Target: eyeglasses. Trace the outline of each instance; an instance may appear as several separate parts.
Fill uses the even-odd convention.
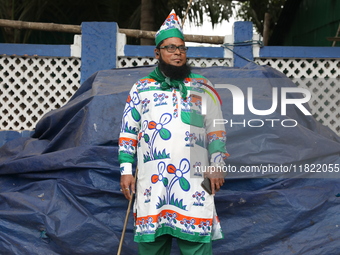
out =
[[[159,47],[159,49],[166,49],[169,53],[173,53],[176,52],[177,48],[181,53],[186,53],[186,52],[188,49],[189,48],[183,45],[178,46],[171,44],[172,45],[168,45]]]

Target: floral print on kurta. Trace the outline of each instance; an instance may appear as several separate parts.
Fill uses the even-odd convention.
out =
[[[201,185],[203,178],[202,173],[198,172],[196,166],[208,166],[212,162],[223,163],[227,155],[225,148],[226,133],[223,125],[214,125],[214,119],[222,119],[219,97],[207,79],[200,75],[192,74],[183,81],[188,90],[188,95],[186,99],[181,98],[181,94],[174,88],[162,90],[159,83],[147,76],[135,83],[129,94],[123,114],[122,124],[119,142],[119,160],[121,164],[121,174],[132,174],[132,164],[137,156],[138,175],[136,198],[134,206],[135,224],[135,242],[152,242],[158,235],[169,234],[182,239],[197,242],[208,242],[212,240],[222,238],[222,233],[216,212],[213,197],[204,191]]]

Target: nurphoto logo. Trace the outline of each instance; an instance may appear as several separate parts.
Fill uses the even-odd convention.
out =
[[[270,108],[261,110],[254,107],[253,90],[252,86],[247,88],[247,100],[245,100],[245,95],[241,89],[234,85],[228,84],[216,84],[216,88],[224,88],[228,89],[231,93],[233,101],[233,115],[237,115],[240,116],[245,114],[245,105],[247,105],[248,109],[252,114],[260,116],[266,116],[271,114],[275,112],[278,107],[280,102],[280,111],[281,116],[285,116],[287,113],[287,105],[295,105],[305,116],[312,115],[306,108],[303,104],[308,102],[311,98],[311,94],[309,90],[303,88],[291,87],[283,87],[279,88],[275,87],[272,87],[272,103]],[[252,127],[261,127],[268,123],[272,127],[278,124],[284,127],[293,127],[297,126],[298,122],[294,119],[283,119],[283,120],[274,118],[262,119],[254,119],[238,121],[233,120],[221,119],[214,119],[214,126],[220,124],[225,124],[229,123],[231,127],[236,125],[240,125]],[[300,98],[294,98],[288,97],[288,94],[292,94],[294,93],[302,95]],[[280,96],[280,100],[279,102],[279,94]]]

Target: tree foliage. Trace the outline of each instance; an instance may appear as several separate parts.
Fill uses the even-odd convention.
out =
[[[264,28],[264,23],[265,13],[269,13],[271,18],[270,21],[270,30],[272,30],[277,22],[282,9],[286,1],[287,0],[248,0],[250,1],[245,1],[240,4],[237,14],[237,17],[242,20],[249,21],[253,22],[257,32],[262,35]]]
[[[0,0],[0,18],[4,19],[25,21],[80,25],[84,21],[114,21],[120,24],[124,27],[128,21],[127,17],[141,1],[137,0],[131,0],[127,1],[117,0],[99,0],[95,1],[91,0],[60,0],[56,1],[46,0]],[[2,32],[2,38],[0,40],[5,42],[26,43],[31,43],[68,44],[73,42],[73,35],[60,32],[33,31],[27,30],[16,30],[8,28],[1,28]]]
[[[173,8],[181,19],[185,16],[187,7],[190,0],[98,0],[60,0],[56,1],[46,0],[0,0],[0,18],[4,19],[37,22],[80,25],[82,22],[91,21],[100,21],[117,22],[120,28],[141,29],[145,27],[149,30],[156,31]],[[209,17],[213,26],[236,15],[243,20],[251,20],[261,34],[263,30],[263,21],[265,12],[271,13],[273,21],[277,20],[280,9],[285,0],[193,0],[185,21],[197,25],[203,25],[205,15]],[[73,42],[73,35],[68,33],[25,30],[18,30],[10,28],[1,28],[0,38],[0,42],[30,43],[69,44]],[[143,15],[147,15],[153,19],[141,19],[141,11],[143,9]],[[152,6],[152,8],[142,8],[142,4]],[[135,40],[128,43],[140,43]],[[235,9],[239,9],[237,15]],[[149,23],[147,26],[142,22]]]

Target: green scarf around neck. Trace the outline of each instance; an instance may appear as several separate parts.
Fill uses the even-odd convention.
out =
[[[163,74],[159,69],[159,67],[156,67],[154,71],[151,72],[148,76],[153,79],[159,82],[162,90],[163,89],[164,90],[169,89],[173,87],[179,89],[182,97],[184,99],[188,98],[187,97],[187,88],[184,83],[183,80],[175,80],[165,76]]]

